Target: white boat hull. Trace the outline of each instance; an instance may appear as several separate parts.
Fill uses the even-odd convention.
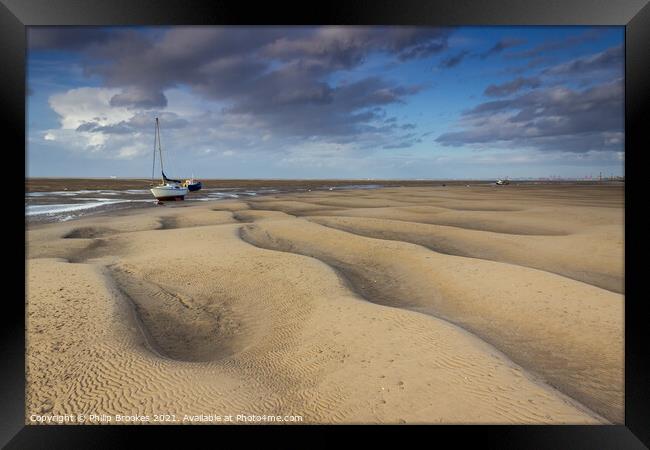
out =
[[[188,189],[177,185],[163,185],[159,186],[156,186],[150,189],[152,193],[157,200],[184,200],[184,196],[188,194]]]

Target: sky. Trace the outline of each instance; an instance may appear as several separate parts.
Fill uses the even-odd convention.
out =
[[[624,27],[462,27],[328,26],[60,27],[28,27],[27,84],[27,177],[152,177],[155,116],[159,117],[165,172],[172,177],[222,178],[469,179],[620,176],[624,169]]]

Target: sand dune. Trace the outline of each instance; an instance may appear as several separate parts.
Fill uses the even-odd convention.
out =
[[[622,242],[620,240],[620,226],[598,227],[590,232],[564,236],[527,236],[471,230],[462,228],[364,217],[308,217],[310,221],[330,227],[369,237],[415,243],[440,253],[498,261],[544,270],[598,286],[619,293],[624,292]],[[568,253],[567,249],[572,247],[573,251]]]
[[[301,415],[307,423],[622,423],[623,297],[614,289],[622,278],[622,223],[616,224],[618,190],[572,193],[558,200],[536,191],[529,194],[562,216],[539,223],[544,213],[526,206],[526,192],[457,188],[395,188],[367,191],[315,192],[191,206],[177,205],[33,227],[28,231],[27,306],[27,414],[175,414],[178,419],[203,414]],[[530,236],[411,221],[415,217],[433,219],[445,213],[470,226],[479,208],[482,222],[519,232],[534,222],[542,229],[565,232],[560,235]],[[583,208],[578,215],[563,210],[577,207]],[[570,245],[574,256],[560,251]],[[507,193],[511,201],[494,197]],[[404,208],[425,208],[411,213]]]
[[[363,208],[357,208],[346,210],[323,210],[312,213],[311,215],[322,215],[372,217],[438,225],[445,225],[465,229],[519,235],[535,235],[560,236],[578,233],[585,225],[573,220],[569,217],[558,215],[556,211],[525,211],[501,210],[455,209],[436,206],[410,206],[408,207],[367,209]],[[309,214],[309,210],[289,210],[292,214],[300,216]]]

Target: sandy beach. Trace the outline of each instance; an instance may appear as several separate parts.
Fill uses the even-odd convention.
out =
[[[624,422],[624,185],[438,185],[289,193],[230,200],[167,203],[163,206],[125,210],[60,223],[30,224],[27,230],[27,354],[27,424],[31,415],[173,415],[178,423],[205,423],[201,415],[302,416],[302,423],[595,424]]]

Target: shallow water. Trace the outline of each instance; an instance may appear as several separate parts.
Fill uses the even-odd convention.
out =
[[[145,182],[143,189],[134,189],[129,185],[123,189],[90,189],[68,190],[65,186],[67,180],[57,180],[46,185],[50,190],[38,190],[25,193],[25,216],[29,223],[58,222],[72,220],[113,210],[132,208],[153,207],[156,202]],[[310,190],[374,189],[383,186],[378,184],[359,185],[361,184],[330,186],[326,185],[318,186],[301,186],[292,182],[285,185],[268,186],[216,187],[206,187],[198,191],[188,193],[184,201],[214,201],[232,199],[244,199],[264,195],[288,192],[302,192]]]

